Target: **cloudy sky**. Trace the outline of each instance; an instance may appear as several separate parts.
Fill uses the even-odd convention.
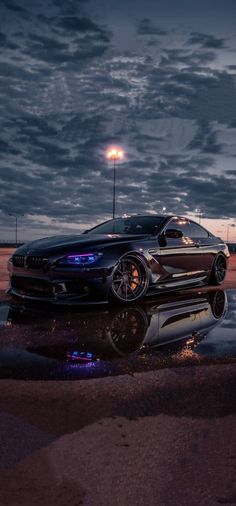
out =
[[[163,206],[171,213],[193,215],[197,207],[203,214],[202,222],[226,239],[227,225],[233,224],[236,216],[236,34],[236,0],[118,0],[12,0],[0,0],[0,43],[1,47],[0,78],[0,239],[14,239],[14,218],[7,214],[25,215],[19,218],[19,234],[21,239],[26,240],[53,234],[76,232],[112,217],[112,165],[106,161],[104,153],[109,145],[120,145],[125,151],[125,159],[117,168],[117,214],[150,213],[160,212]],[[236,239],[235,228],[227,228],[231,239]]]

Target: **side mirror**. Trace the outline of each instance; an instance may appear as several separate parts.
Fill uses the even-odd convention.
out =
[[[164,237],[169,238],[182,238],[183,236],[183,232],[181,230],[175,229],[167,229],[164,233]]]

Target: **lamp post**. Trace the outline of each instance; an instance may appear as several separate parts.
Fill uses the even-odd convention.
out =
[[[227,225],[227,238],[226,242],[229,242],[229,228],[231,227],[235,227],[236,225],[234,224],[231,224]]]
[[[18,238],[18,218],[24,216],[23,214],[21,215],[20,213],[19,215],[12,213],[8,213],[8,215],[14,217],[15,219],[15,243],[17,246]]]
[[[197,216],[199,220],[199,224],[201,224],[201,218],[203,214],[204,213],[200,210],[202,209],[197,209],[199,208],[195,209],[196,216]]]
[[[113,160],[113,220],[115,217],[115,207],[116,189],[116,161],[119,161],[123,159],[124,155],[124,153],[122,149],[116,147],[112,147],[107,151],[106,156],[108,160]]]

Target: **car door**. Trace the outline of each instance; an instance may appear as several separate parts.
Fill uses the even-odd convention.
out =
[[[159,258],[163,271],[166,274],[165,281],[174,282],[181,282],[184,280],[187,282],[197,278],[201,279],[206,277],[207,267],[209,262],[203,259],[202,250],[200,246],[200,239],[195,235],[201,235],[200,231],[196,231],[193,225],[196,225],[189,220],[176,217],[170,220],[159,237],[160,254]],[[172,230],[174,232],[175,230],[181,232],[175,237],[168,232]],[[182,238],[180,236],[182,232]]]
[[[215,255],[215,250],[214,245],[217,243],[216,238],[200,225],[190,220],[189,221],[191,238],[195,241],[195,243],[199,250],[199,265],[204,271],[209,273],[212,267],[214,261]]]
[[[193,300],[189,299],[185,300],[175,301],[162,304],[157,307],[153,307],[149,326],[145,338],[145,344],[152,345],[157,345],[166,343],[191,336],[193,332],[196,332],[200,330],[202,323],[201,318],[201,314],[207,311],[209,305],[206,299],[203,297],[196,296]]]

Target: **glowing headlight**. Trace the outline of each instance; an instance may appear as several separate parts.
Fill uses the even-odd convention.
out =
[[[75,254],[69,255],[65,257],[59,261],[59,265],[63,264],[66,265],[70,265],[74,266],[79,265],[84,265],[91,264],[97,261],[97,259],[103,254],[101,253],[82,253],[80,254]]]

